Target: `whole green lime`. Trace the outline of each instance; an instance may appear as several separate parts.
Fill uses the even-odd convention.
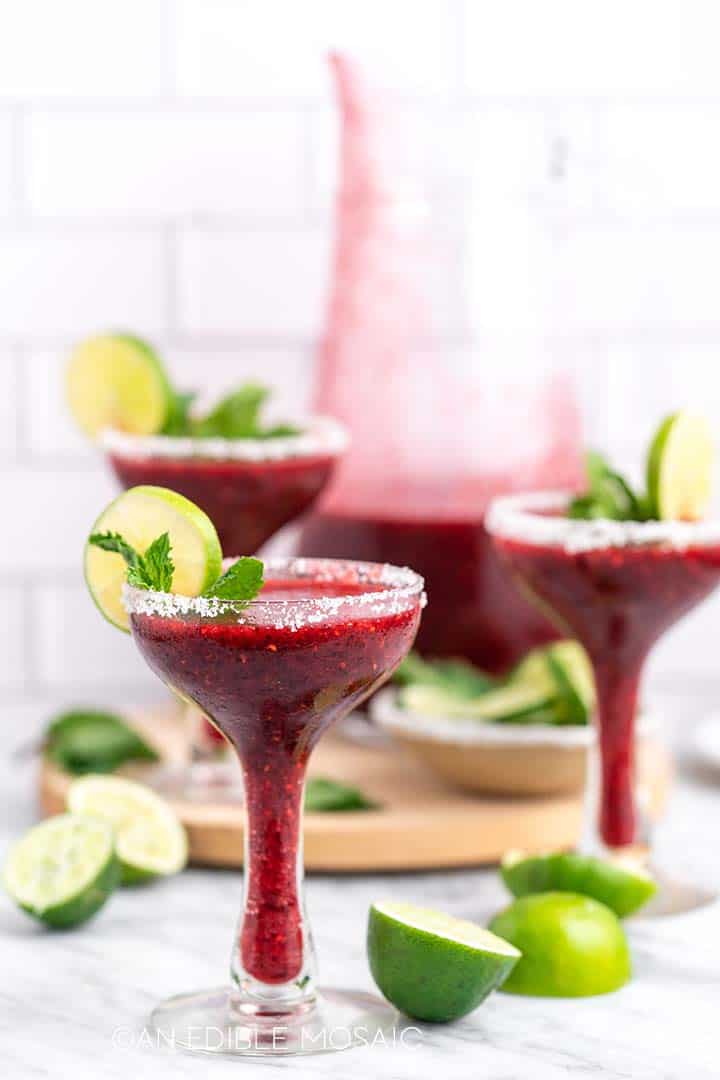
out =
[[[629,980],[631,973],[629,949],[622,926],[616,915],[605,905],[586,896],[563,892],[545,892],[518,899],[497,915],[490,924],[490,930],[515,945],[523,955],[504,983],[503,989],[510,993],[538,996],[579,997],[599,995],[619,989]]]
[[[520,954],[514,946],[474,923],[406,903],[385,902],[372,905],[369,915],[367,946],[370,969],[377,985],[385,997],[401,1011],[422,1021],[443,1022],[458,1019],[479,1006],[491,991],[499,987],[517,962]]]

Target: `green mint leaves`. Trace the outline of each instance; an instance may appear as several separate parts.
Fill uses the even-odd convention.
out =
[[[607,519],[625,521],[646,521],[650,516],[646,497],[635,492],[623,476],[611,468],[607,461],[599,454],[591,451],[586,455],[586,469],[588,484],[588,490],[572,500],[568,510],[568,516],[577,520]]]
[[[264,567],[261,560],[251,557],[241,557],[208,589],[203,593],[203,597],[243,602],[249,602],[258,595],[264,585]]]
[[[308,780],[305,789],[304,809],[309,812],[339,812],[368,810],[377,808],[378,804],[370,800],[357,788],[322,777],[313,777]]]
[[[165,532],[154,540],[142,555],[117,532],[92,533],[88,542],[106,551],[120,554],[128,565],[127,582],[136,588],[163,592],[171,592],[175,566],[172,558],[169,534]],[[261,560],[251,557],[241,557],[203,593],[203,597],[247,603],[256,598],[264,584],[264,566]]]
[[[118,715],[97,709],[74,709],[63,713],[53,720],[47,729],[45,739],[45,755],[66,771],[75,775],[112,772],[127,760],[158,761],[158,754],[145,740]]]
[[[205,418],[197,421],[194,426],[193,434],[202,437],[244,438],[253,437],[258,430],[260,410],[269,395],[268,389],[257,384],[249,383],[223,398]]]
[[[215,438],[238,439],[250,438],[267,439],[290,436],[299,434],[299,429],[287,424],[279,424],[264,428],[261,422],[261,409],[271,395],[268,388],[256,383],[247,383],[226,396],[204,417],[192,418],[191,409],[196,394],[173,391],[173,403],[162,434],[176,436],[188,436],[200,438]]]
[[[143,555],[137,552],[120,534],[108,531],[104,533],[92,534],[88,542],[104,550],[121,554],[128,567],[127,583],[137,588],[166,592],[171,590],[174,571],[169,534],[164,533],[154,540]]]
[[[467,661],[450,659],[429,661],[425,660],[416,652],[412,651],[401,663],[394,675],[394,681],[402,685],[420,685],[433,687],[458,697],[470,700],[496,687],[497,681]]]

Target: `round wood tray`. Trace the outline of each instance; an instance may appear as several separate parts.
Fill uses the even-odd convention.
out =
[[[304,853],[306,869],[318,871],[380,871],[462,867],[498,861],[511,847],[532,851],[572,847],[579,838],[583,811],[581,795],[542,797],[484,797],[452,789],[400,747],[364,745],[333,734],[322,741],[312,758],[310,772],[355,785],[382,807],[375,811],[307,814],[304,823]],[[207,803],[173,800],[173,805],[189,832],[191,861],[199,865],[242,866],[243,836],[243,807],[236,801]],[[178,722],[171,708],[132,711],[132,719],[169,761],[182,759],[182,745],[178,745]],[[655,815],[661,810],[669,784],[671,770],[667,753],[657,742],[644,741],[639,766],[650,791]],[[39,792],[41,809],[47,815],[62,811],[71,777],[45,761],[41,767]],[[126,773],[142,779],[143,773],[136,768]]]

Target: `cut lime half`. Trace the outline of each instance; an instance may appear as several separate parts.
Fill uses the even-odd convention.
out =
[[[162,533],[169,533],[174,570],[172,588],[174,593],[186,596],[197,596],[217,580],[222,568],[222,551],[215,527],[203,511],[184,496],[164,488],[149,486],[139,486],[124,492],[105,509],[93,526],[92,533],[117,532],[142,555]],[[95,603],[106,618],[120,629],[129,630],[129,621],[122,600],[122,589],[127,577],[127,565],[120,554],[106,551],[88,543],[85,550],[84,565],[86,583]]]
[[[10,897],[29,914],[53,928],[70,928],[86,921],[101,908],[119,882],[120,868],[114,849],[113,827],[103,821],[75,814],[64,814],[52,818],[30,829],[11,849],[3,871],[3,884]]]
[[[367,949],[371,972],[379,989],[390,1002],[407,1015],[424,1021],[443,1022],[457,1019],[479,1006],[486,997],[503,983],[520,957],[520,952],[512,945],[474,923],[410,904],[397,902],[380,902],[371,906],[369,915]]]
[[[705,419],[685,411],[680,411],[665,418],[653,440],[647,460],[647,486],[651,513],[658,519],[694,521],[701,519],[706,511],[711,497],[714,449],[710,426]]]
[[[589,896],[611,908],[621,919],[634,913],[650,900],[657,890],[656,882],[641,866],[626,857],[612,861],[582,854],[557,852],[544,855],[528,856],[520,852],[510,852],[502,859],[501,872],[503,880],[509,891],[516,897],[552,891],[567,891]]]
[[[554,891],[518,898],[490,922],[490,929],[514,944],[523,955],[503,986],[505,992],[535,996],[580,997],[609,993],[622,987],[630,979],[631,968],[628,944],[622,926],[617,917],[608,907],[589,897],[567,892]]]
[[[70,787],[67,799],[68,808],[71,812],[95,817],[109,824],[114,829],[116,851],[121,863],[123,883],[131,884],[179,872],[187,862],[188,848],[185,830],[169,804],[144,785],[120,777],[88,776],[74,782]]]
[[[130,335],[108,334],[88,339],[75,348],[69,362],[66,378],[67,400],[73,416],[79,427],[93,439],[107,427],[139,435],[153,434],[162,430],[173,406],[174,397],[162,363],[150,345]]]

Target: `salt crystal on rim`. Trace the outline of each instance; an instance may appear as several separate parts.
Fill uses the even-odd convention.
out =
[[[330,417],[315,416],[296,421],[301,431],[297,434],[264,439],[250,438],[225,439],[161,435],[140,436],[108,428],[100,435],[100,446],[109,453],[128,458],[196,459],[206,460],[262,462],[320,455],[338,456],[347,449],[349,438],[343,426]]]
[[[703,522],[663,521],[634,522],[605,519],[581,520],[557,515],[557,511],[565,511],[573,495],[568,492],[540,492],[500,497],[493,500],[486,516],[486,527],[491,534],[529,544],[560,547],[569,553],[627,547],[662,546],[681,550],[720,543],[720,520]]]

